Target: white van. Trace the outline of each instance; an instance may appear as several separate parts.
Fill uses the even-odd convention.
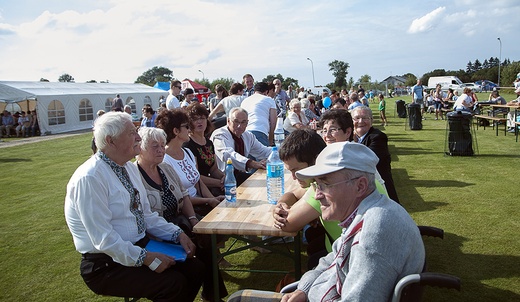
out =
[[[435,89],[437,84],[441,84],[441,90],[445,91],[451,88],[455,91],[457,91],[460,93],[464,92],[463,91],[463,86],[464,86],[462,82],[458,77],[454,76],[438,76],[434,77],[430,77],[428,81],[428,89]]]

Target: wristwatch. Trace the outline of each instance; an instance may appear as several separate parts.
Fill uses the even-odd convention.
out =
[[[160,259],[157,258],[156,257],[148,267],[153,271],[154,271],[159,267],[162,262]]]

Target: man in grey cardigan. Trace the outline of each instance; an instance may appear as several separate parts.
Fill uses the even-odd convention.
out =
[[[295,172],[298,178],[312,181],[316,191],[315,199],[320,200],[323,220],[338,220],[343,229],[341,237],[334,242],[332,252],[320,259],[318,266],[303,275],[296,291],[284,295],[280,294],[246,290],[232,295],[228,301],[289,301],[293,302],[318,301],[388,301],[397,282],[406,275],[421,272],[424,264],[425,256],[424,246],[418,228],[404,208],[376,190],[374,176],[378,159],[374,152],[364,145],[348,142],[330,144],[318,156],[315,165]]]

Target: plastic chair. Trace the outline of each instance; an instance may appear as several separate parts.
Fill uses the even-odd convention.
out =
[[[396,284],[392,297],[392,302],[416,302],[421,301],[424,286],[436,286],[438,287],[455,289],[460,291],[461,282],[459,278],[455,276],[440,273],[426,272],[426,260],[422,272],[418,274],[411,274],[404,277]],[[443,239],[444,237],[444,231],[439,228],[427,226],[418,226],[420,232],[422,236],[436,237]],[[295,291],[299,281],[296,281],[287,285],[280,290],[280,293],[287,293]]]

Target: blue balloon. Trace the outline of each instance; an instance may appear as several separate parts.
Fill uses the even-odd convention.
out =
[[[331,105],[331,101],[330,96],[329,98],[328,96],[324,98],[323,101],[323,106],[328,109]]]

